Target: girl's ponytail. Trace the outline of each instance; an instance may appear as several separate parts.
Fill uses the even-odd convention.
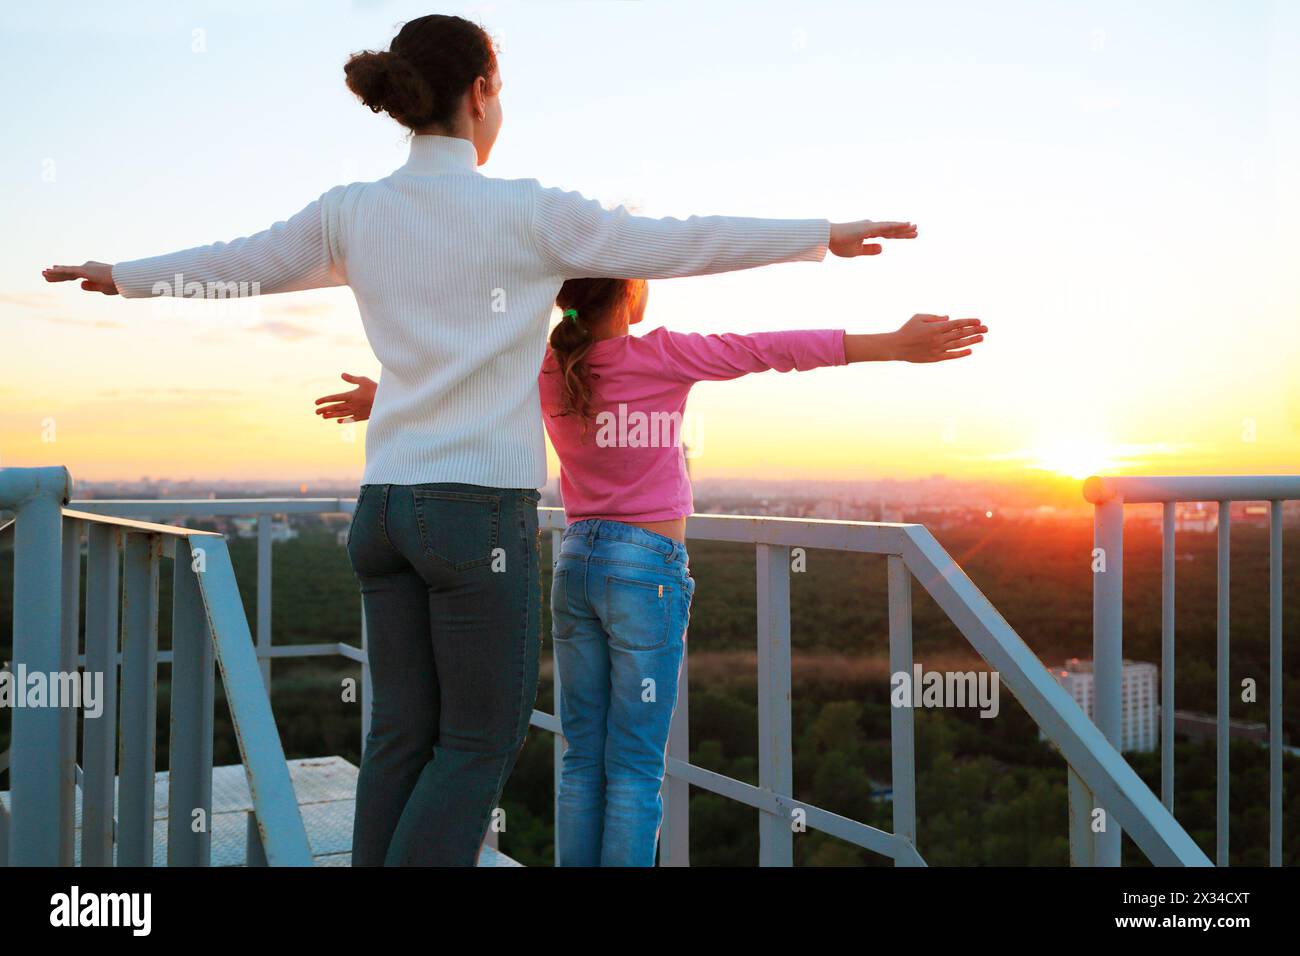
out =
[[[552,331],[549,342],[561,380],[561,415],[577,414],[585,425],[595,418],[592,390],[593,374],[585,361],[595,340],[592,330],[616,314],[620,307],[631,302],[641,291],[643,280],[596,278],[581,278],[566,280],[557,296],[556,305],[565,312],[560,322]]]

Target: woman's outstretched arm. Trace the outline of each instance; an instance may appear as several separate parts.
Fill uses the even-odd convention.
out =
[[[866,241],[875,238],[914,238],[918,232],[912,223],[862,221],[837,225],[823,219],[796,220],[714,216],[658,219],[632,215],[622,207],[610,211],[575,192],[539,188],[535,202],[533,229],[538,248],[557,274],[564,278],[601,277],[655,279],[719,273],[790,261],[822,261],[827,251],[842,257],[880,254],[882,245]]]
[[[82,289],[132,298],[163,295],[196,298],[230,298],[341,285],[346,280],[327,235],[324,196],[285,221],[278,222],[262,232],[242,238],[113,265],[92,261],[79,266],[56,265],[42,272],[48,282],[82,280]]]

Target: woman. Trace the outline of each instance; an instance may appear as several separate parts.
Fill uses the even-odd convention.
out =
[[[558,795],[557,845],[560,866],[653,866],[662,814],[661,790],[668,737],[695,583],[689,572],[684,525],[694,506],[681,441],[681,422],[690,388],[698,381],[725,380],[771,369],[786,371],[870,361],[937,362],[966,357],[989,329],[978,320],[918,314],[893,333],[851,335],[839,330],[792,331],[741,335],[685,335],[658,328],[641,337],[629,336],[629,327],[642,321],[648,299],[645,281],[577,278],[564,284],[556,301],[564,316],[553,331],[538,383],[545,424],[561,463],[561,488],[567,524],[552,586],[553,635],[560,690],[559,713],[566,742]],[[359,388],[318,400],[318,415],[343,421],[367,418],[375,383],[347,375]]]
[[[353,290],[369,343],[383,368],[366,441],[366,466],[347,549],[363,593],[373,690],[372,721],[358,783],[353,852],[355,865],[472,865],[526,732],[536,692],[540,609],[535,490],[545,482],[545,453],[536,384],[552,305],[564,279],[589,275],[662,278],[713,273],[784,262],[879,253],[870,238],[912,238],[911,224],[730,218],[650,219],[604,209],[576,193],[544,188],[535,180],[500,180],[479,175],[501,128],[501,81],[491,40],[480,27],[458,17],[432,15],[406,23],[385,51],[356,53],[345,65],[346,84],[373,112],[386,112],[412,132],[409,160],[384,180],[335,187],[287,220],[248,238],[110,266],[97,262],[46,269],[47,281],[81,280],[83,289],[131,297],[198,292],[211,297],[246,288],[264,294],[346,284]]]

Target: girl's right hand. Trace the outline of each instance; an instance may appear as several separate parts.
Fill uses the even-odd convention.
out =
[[[348,392],[336,393],[318,398],[315,403],[318,407],[314,412],[326,419],[336,419],[342,424],[367,420],[370,416],[377,386],[373,380],[363,376],[354,376],[348,373],[342,373],[342,379],[358,387]]]

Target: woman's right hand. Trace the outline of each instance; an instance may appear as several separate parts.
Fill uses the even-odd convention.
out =
[[[318,398],[315,403],[318,407],[314,412],[326,419],[337,419],[340,424],[369,420],[377,386],[373,380],[363,376],[354,376],[348,373],[341,373],[342,380],[358,386],[349,392],[337,393]]]
[[[86,291],[98,292],[108,295],[119,294],[112,276],[113,265],[95,261],[88,261],[79,266],[55,265],[43,270],[42,274],[47,282],[57,282],[81,280],[81,288]]]
[[[831,223],[828,248],[834,255],[842,257],[854,257],[864,255],[876,255],[881,253],[883,247],[878,243],[866,243],[865,239],[876,238],[899,239],[909,239],[917,237],[917,226],[908,222],[879,222],[867,220],[848,223]]]

